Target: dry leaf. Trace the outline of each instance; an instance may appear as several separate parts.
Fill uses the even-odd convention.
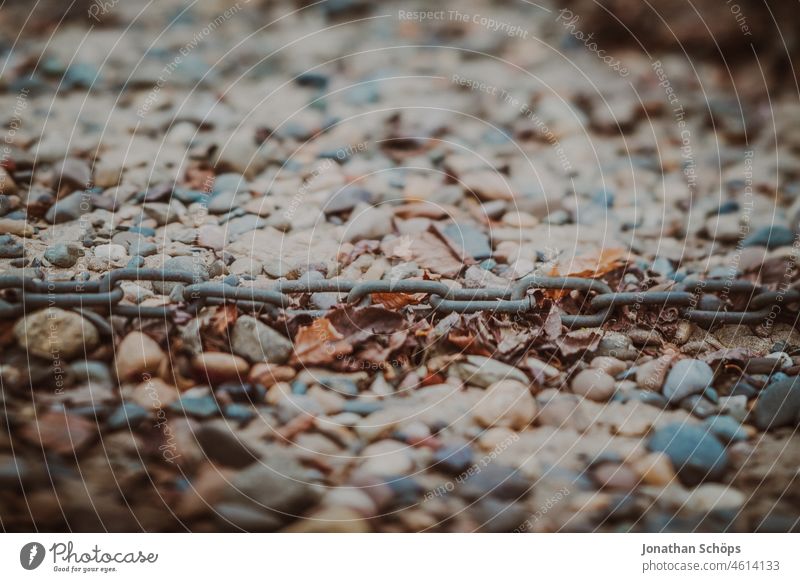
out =
[[[238,317],[238,311],[237,306],[231,303],[220,306],[216,311],[212,317],[209,325],[217,335],[222,335],[226,332],[227,328],[235,324]]]
[[[602,337],[602,333],[594,329],[583,329],[568,333],[561,338],[557,343],[561,352],[565,356],[584,351],[594,351],[598,346]]]
[[[396,310],[406,306],[419,304],[425,296],[424,294],[389,293],[388,293],[373,293],[371,296],[373,303],[381,305],[386,308]]]
[[[331,363],[337,359],[352,352],[352,347],[336,329],[329,320],[323,317],[315,320],[311,325],[299,328],[294,340],[294,350],[293,361],[307,365],[319,365]]]
[[[599,253],[593,252],[574,257],[570,257],[569,261],[558,262],[554,265],[551,271],[551,276],[564,276],[579,277],[598,278],[622,266],[626,250],[620,247],[606,247],[600,249]]]

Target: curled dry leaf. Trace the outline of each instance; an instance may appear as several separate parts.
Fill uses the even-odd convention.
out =
[[[598,278],[622,266],[626,250],[620,247],[605,247],[596,252],[592,252],[573,257],[571,256],[568,261],[558,262],[554,265],[551,271],[551,276],[564,276]]]
[[[293,362],[308,365],[321,365],[328,364],[343,356],[351,353],[353,348],[340,332],[335,328],[329,320],[323,317],[317,319],[309,326],[301,327],[295,337],[294,344],[294,353],[292,357]]]
[[[425,296],[424,294],[389,293],[388,293],[373,293],[371,296],[373,303],[381,305],[386,308],[396,310],[406,306],[419,304]]]
[[[598,346],[602,337],[602,332],[595,329],[584,329],[572,332],[564,335],[557,343],[561,352],[565,356],[584,351],[594,351]]]

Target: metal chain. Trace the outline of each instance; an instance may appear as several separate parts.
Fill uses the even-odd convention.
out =
[[[321,314],[325,311],[292,309],[293,295],[326,292],[345,294],[344,303],[351,305],[367,303],[371,294],[426,294],[427,306],[420,302],[415,308],[425,308],[438,313],[472,313],[481,311],[517,315],[541,312],[530,290],[575,291],[582,294],[588,314],[561,314],[561,323],[569,328],[598,327],[614,316],[617,309],[624,306],[677,307],[681,317],[705,326],[721,323],[758,324],[784,310],[775,307],[794,305],[783,313],[797,315],[797,304],[800,300],[800,290],[792,287],[777,291],[744,280],[688,279],[676,283],[673,289],[614,292],[607,283],[591,278],[528,276],[511,284],[506,288],[454,288],[442,282],[422,280],[386,280],[361,282],[337,279],[306,281],[277,281],[271,289],[243,287],[232,284],[205,281],[199,274],[181,270],[124,268],[110,271],[98,280],[84,281],[53,281],[13,275],[0,275],[0,290],[6,294],[0,301],[0,318],[16,318],[30,310],[53,306],[76,309],[98,321],[97,314],[85,308],[103,308],[110,313],[128,317],[151,318],[168,318],[174,315],[179,302],[194,312],[204,306],[232,302],[244,308],[279,308],[291,313]],[[179,284],[179,292],[170,294],[171,305],[152,307],[121,304],[125,294],[119,284],[124,281],[170,282]],[[746,309],[740,311],[726,310],[728,296],[736,296],[746,300]]]

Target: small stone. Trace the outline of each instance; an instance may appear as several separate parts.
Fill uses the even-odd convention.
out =
[[[695,416],[699,418],[704,419],[718,412],[717,407],[703,396],[698,394],[694,394],[687,397],[680,402],[681,408],[688,411]]]
[[[141,332],[133,331],[125,337],[116,349],[116,367],[118,377],[122,380],[129,380],[146,373],[156,373],[167,357],[157,342]]]
[[[633,347],[633,344],[630,338],[624,334],[615,332],[606,332],[600,340],[598,346],[594,352],[594,356],[608,356],[627,361],[636,359],[639,355],[639,351]]]
[[[800,410],[800,383],[797,376],[792,376],[769,384],[760,394],[752,411],[754,424],[761,430],[767,430],[779,428],[785,426],[796,426]]]
[[[168,384],[159,378],[150,378],[135,387],[130,397],[131,401],[146,409],[157,412],[167,406],[174,402],[180,397],[180,393],[177,387]]]
[[[452,475],[457,475],[468,469],[473,462],[474,451],[467,441],[453,444],[447,445],[437,450],[432,460],[433,465],[436,469]]]
[[[759,228],[742,241],[742,247],[753,247],[758,246],[765,247],[769,250],[785,246],[792,246],[794,239],[794,235],[788,227],[773,224]]]
[[[408,445],[394,440],[382,440],[367,446],[360,455],[365,459],[361,467],[364,472],[381,477],[400,476],[410,473],[414,467],[414,462],[410,455]]]
[[[102,244],[104,245],[99,245],[94,248],[94,256],[100,259],[106,260],[116,264],[126,260],[128,256],[127,252],[124,246],[117,244]]]
[[[702,513],[709,513],[713,511],[736,511],[742,508],[747,500],[747,496],[744,493],[726,485],[711,483],[708,483],[697,486],[694,490],[690,491],[683,504],[686,509],[691,512]]]
[[[709,365],[700,360],[686,359],[675,363],[666,378],[663,388],[663,394],[671,403],[676,403],[690,395],[703,393],[713,380],[713,371]]]
[[[201,257],[187,256],[180,256],[167,259],[164,263],[163,268],[165,271],[172,270],[185,271],[192,274],[195,283],[200,283],[206,281],[210,276],[208,268],[203,261]],[[154,290],[158,293],[165,295],[169,295],[178,283],[171,282],[153,281],[152,285]]]
[[[353,210],[350,220],[345,227],[344,236],[343,240],[347,242],[355,242],[365,239],[381,239],[393,229],[392,224],[393,214],[390,208],[385,206],[373,206],[365,208],[359,207]]]
[[[591,475],[596,483],[601,489],[605,489],[623,491],[631,491],[638,486],[640,479],[636,472],[625,464],[620,464],[608,462],[604,462],[592,468]]]
[[[727,397],[721,397],[718,404],[720,413],[729,415],[736,420],[740,422],[744,422],[748,414],[748,397],[743,395],[732,395]]]
[[[76,220],[86,213],[90,212],[92,208],[91,204],[86,193],[82,191],[77,191],[60,198],[49,209],[45,215],[46,221],[52,224],[58,224],[71,221]]]
[[[217,416],[220,412],[218,404],[213,396],[209,395],[207,396],[185,396],[174,402],[169,405],[169,410],[189,416],[203,419]]]
[[[277,526],[304,512],[318,501],[319,493],[310,485],[300,466],[294,461],[284,457],[274,456],[267,461],[254,463],[236,474],[223,494],[223,502],[240,508],[239,515],[250,520],[259,515],[269,519]],[[269,523],[261,519],[264,524]]]
[[[672,356],[663,356],[637,366],[636,375],[636,383],[641,389],[656,392],[660,391],[668,371],[673,360]]]
[[[473,226],[468,224],[450,224],[443,229],[444,234],[455,243],[456,246],[462,249],[465,254],[479,261],[492,257],[492,249],[488,238],[484,233]]]
[[[231,428],[225,421],[217,421],[209,423],[203,423],[197,432],[197,440],[207,457],[216,464],[239,469],[246,467],[256,461],[258,457]]]
[[[76,453],[82,450],[95,438],[97,431],[97,423],[78,416],[61,411],[43,413],[21,428],[20,436],[41,451],[45,451],[73,458]]]
[[[202,226],[197,229],[197,245],[201,247],[207,248],[218,251],[223,249],[225,245],[225,233],[223,229],[218,226],[208,224]]]
[[[724,474],[728,465],[728,459],[724,448],[717,438],[710,433],[705,428],[687,424],[670,424],[658,430],[649,440],[648,447],[651,451],[658,451],[666,453],[669,457],[681,481],[688,486],[696,485],[707,479],[712,480],[719,480]]]
[[[520,370],[494,359],[484,356],[468,355],[465,362],[460,362],[457,369],[461,378],[466,382],[473,385],[481,387],[487,387],[504,379],[515,380],[522,383],[527,384],[528,380],[527,376]]]
[[[7,234],[11,234],[22,237],[30,237],[35,234],[35,230],[33,226],[29,224],[23,219],[0,218],[0,235]]]
[[[244,359],[234,355],[223,352],[204,352],[194,359],[193,364],[195,372],[201,377],[214,384],[228,380],[240,380],[246,377],[249,366]]]
[[[600,369],[586,369],[577,374],[573,379],[571,385],[573,392],[588,399],[603,402],[609,400],[614,393],[615,389],[615,379]]]
[[[17,194],[18,188],[11,175],[4,167],[0,167],[0,195],[11,196]]]
[[[58,308],[50,307],[27,315],[18,321],[14,328],[14,334],[21,347],[27,349],[30,354],[40,357],[56,361],[62,358],[69,360],[93,350],[99,344],[99,335],[95,327],[77,313]]]
[[[736,420],[730,416],[722,415],[720,416],[713,416],[706,419],[703,423],[711,433],[718,437],[722,442],[727,444],[740,441],[744,441],[748,439],[748,434],[746,429]]]
[[[359,203],[374,204],[375,198],[371,191],[353,185],[349,185],[333,192],[323,207],[324,214],[335,214],[349,211],[356,207]]]
[[[516,500],[525,496],[533,487],[533,482],[528,481],[519,470],[510,467],[493,463],[467,478],[455,492],[466,500],[475,500],[487,495],[504,500]]]
[[[599,357],[594,357],[590,363],[590,367],[592,368],[601,370],[611,376],[616,376],[627,369],[627,365],[624,361],[608,356],[597,356]]]
[[[217,387],[215,394],[220,400],[241,403],[259,404],[263,402],[266,396],[267,391],[263,385],[237,382],[226,382]]]
[[[149,415],[148,410],[138,404],[127,402],[117,408],[109,417],[106,422],[108,428],[114,430],[126,427],[135,428],[145,420]]]
[[[252,316],[240,316],[234,325],[231,335],[231,346],[234,353],[252,362],[265,362],[279,364],[285,363],[292,353],[293,345],[291,341],[277,331]]]
[[[83,160],[72,158],[65,158],[53,166],[53,171],[56,189],[63,185],[68,185],[81,190],[87,189],[91,186],[92,178],[91,169],[88,163]]]
[[[485,396],[473,407],[473,415],[478,424],[486,428],[493,427],[507,427],[516,430],[522,430],[532,424],[537,412],[537,405],[527,385],[513,380],[502,380],[488,387]]]
[[[24,256],[25,252],[23,244],[11,235],[0,235],[0,258],[5,259],[16,259]]]
[[[84,253],[82,248],[75,244],[64,243],[61,243],[48,247],[44,254],[44,258],[54,266],[62,268],[68,268],[73,266]]]
[[[634,461],[633,467],[641,477],[643,483],[648,485],[665,486],[673,482],[675,478],[675,474],[670,459],[666,454],[659,452],[652,452]]]

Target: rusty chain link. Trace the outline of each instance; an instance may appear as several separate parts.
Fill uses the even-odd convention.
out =
[[[797,305],[800,301],[800,290],[791,286],[781,290],[770,290],[748,281],[720,279],[686,279],[675,284],[673,289],[614,292],[607,283],[591,278],[529,276],[512,283],[506,288],[454,288],[442,282],[425,280],[367,281],[361,282],[337,279],[301,281],[297,280],[276,281],[270,289],[237,286],[228,282],[208,282],[196,273],[176,270],[123,268],[110,271],[99,279],[88,281],[53,281],[14,275],[0,275],[0,318],[15,318],[32,309],[56,306],[80,311],[104,330],[111,329],[92,308],[100,308],[115,315],[144,318],[171,318],[180,303],[195,311],[205,306],[232,302],[244,308],[279,308],[291,313],[323,314],[322,310],[293,310],[293,294],[340,292],[345,304],[354,305],[369,302],[371,294],[427,294],[427,305],[420,303],[413,307],[440,313],[472,313],[480,311],[518,315],[539,312],[536,297],[529,292],[539,290],[575,292],[588,313],[560,315],[562,324],[569,328],[598,327],[613,317],[618,308],[646,306],[678,308],[681,317],[705,326],[722,323],[758,324],[784,311],[779,306],[793,306],[786,313],[797,315]],[[119,284],[124,281],[143,281],[177,283],[179,287],[169,295],[170,303],[163,306],[143,306],[123,304],[124,292]],[[746,301],[746,310],[728,310],[730,295]]]

